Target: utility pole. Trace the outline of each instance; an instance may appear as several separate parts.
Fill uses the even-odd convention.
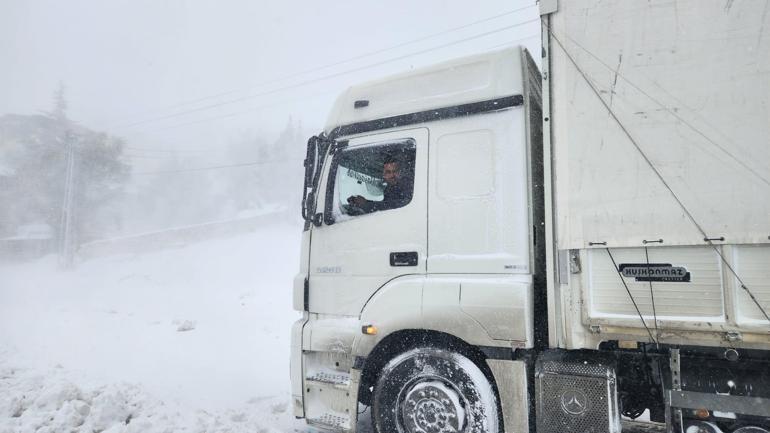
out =
[[[75,243],[73,236],[73,219],[74,221],[73,209],[75,182],[75,136],[71,131],[67,131],[65,137],[66,153],[66,173],[65,178],[64,193],[59,241],[59,250],[60,254],[59,263],[62,268],[69,269],[72,267],[74,261]]]

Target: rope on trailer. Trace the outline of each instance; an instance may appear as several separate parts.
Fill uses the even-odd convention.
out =
[[[770,324],[770,316],[765,309],[746,285],[731,265],[726,259],[721,251],[709,236],[677,195],[637,142],[604,99],[594,84],[589,78],[585,72],[577,63],[573,57],[552,30],[548,27],[548,33],[554,40],[586,82],[590,88],[597,97],[612,118],[618,125],[653,172],[663,185],[666,188],[687,217],[702,235],[704,240],[716,253],[724,265],[736,279],[741,287],[747,294],[763,315]]]
[[[618,267],[614,258],[609,248],[605,248],[622,283],[633,305],[637,312],[640,319],[650,338],[651,342],[658,345],[658,341],[654,338],[652,333],[650,329],[647,325],[641,312],[635,300],[633,295],[630,290]]]
[[[655,301],[653,289],[652,280],[653,279],[649,278],[649,286],[652,306],[656,335],[656,347],[659,348],[660,333],[658,325],[658,320],[657,318]],[[651,275],[650,268],[650,262],[649,258],[648,247],[646,246],[644,247],[647,267],[648,277]]]

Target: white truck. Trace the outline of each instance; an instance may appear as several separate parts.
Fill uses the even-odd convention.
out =
[[[468,57],[349,88],[337,100],[323,132],[308,141],[302,209],[305,222],[300,271],[294,282],[294,307],[304,314],[292,329],[291,373],[294,414],[319,430],[355,432],[360,411],[370,408],[373,427],[379,433],[487,432],[590,433],[627,431],[758,433],[770,431],[770,17],[768,1],[664,0],[541,0],[542,53],[540,69],[524,48],[512,48]]]

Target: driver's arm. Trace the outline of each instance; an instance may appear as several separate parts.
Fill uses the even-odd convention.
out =
[[[368,213],[374,211],[374,202],[368,200],[362,196],[357,195],[355,196],[350,196],[347,200],[349,204],[359,208]]]

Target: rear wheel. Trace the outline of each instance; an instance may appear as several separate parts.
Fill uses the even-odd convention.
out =
[[[463,355],[438,348],[423,347],[408,351],[397,356],[384,367],[374,389],[374,400],[372,408],[372,421],[378,433],[498,433],[498,417],[497,400],[492,386],[478,366]]]

